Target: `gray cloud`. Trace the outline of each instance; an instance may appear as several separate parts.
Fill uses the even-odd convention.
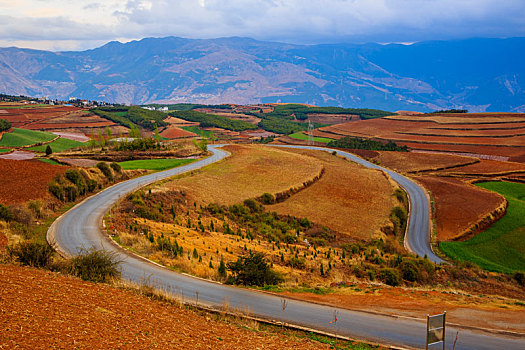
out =
[[[408,42],[438,39],[455,39],[471,37],[498,37],[525,36],[525,1],[519,0],[299,0],[129,0],[117,11],[109,12],[115,21],[109,24],[97,18],[96,13],[110,9],[101,2],[94,2],[79,6],[92,14],[92,23],[82,24],[75,21],[75,16],[48,18],[18,18],[3,16],[0,20],[0,40],[78,40],[81,47],[100,40],[133,39],[151,36],[159,37],[172,35],[193,38],[210,38],[226,36],[244,36],[258,39],[302,43],[357,42]]]

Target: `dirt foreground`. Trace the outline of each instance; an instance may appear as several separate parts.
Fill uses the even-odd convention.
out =
[[[203,315],[179,306],[151,300],[136,293],[101,284],[94,284],[48,271],[4,265],[0,265],[0,349],[85,349],[284,349],[329,349],[328,345],[309,340],[289,337],[237,326],[216,320],[215,315]]]

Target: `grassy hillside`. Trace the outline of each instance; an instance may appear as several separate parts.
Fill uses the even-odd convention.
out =
[[[525,234],[525,184],[521,184],[504,182],[484,182],[476,185],[498,193],[504,196],[507,200],[509,204],[506,215],[487,230],[468,240],[463,242],[442,242],[439,247],[444,253],[456,260],[469,261],[473,262],[485,269],[491,271],[510,273],[517,271],[525,271],[525,242],[523,238]]]
[[[18,147],[25,146],[41,142],[45,142],[53,139],[57,136],[51,133],[24,129],[14,128],[12,132],[3,135],[0,141],[0,146],[7,147]]]
[[[294,119],[293,114],[297,120],[305,120],[308,118],[308,114],[340,114],[357,115],[362,119],[371,119],[383,117],[389,115],[396,114],[391,112],[373,109],[353,108],[329,107],[311,107],[300,104],[285,104],[283,105],[279,105],[274,108],[274,111],[265,115],[267,117],[276,117],[288,119]]]
[[[157,127],[169,125],[163,121],[167,116],[165,113],[158,111],[152,111],[134,106],[129,107],[125,106],[120,106],[118,107],[100,107],[91,109],[92,112],[102,117],[129,128],[133,128],[139,126],[145,129],[152,131]]]
[[[182,119],[194,122],[199,122],[201,127],[216,127],[234,131],[241,131],[246,130],[257,129],[257,126],[244,121],[230,119],[222,116],[210,114],[194,111],[171,111],[168,115]]]

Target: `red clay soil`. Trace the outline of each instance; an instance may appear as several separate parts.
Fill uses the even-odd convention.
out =
[[[414,149],[463,152],[512,157],[524,154],[525,138],[525,114],[497,114],[491,113],[483,114],[415,116],[397,116],[366,120],[356,121],[320,128],[315,135],[335,138],[345,136],[373,138],[380,140],[391,140],[402,145],[406,145]]]
[[[12,160],[0,159],[0,182],[3,184],[0,187],[0,203],[9,204],[21,203],[36,199],[44,199],[51,196],[46,185],[57,175],[65,172],[67,167],[49,164],[35,160]]]
[[[493,174],[497,175],[497,174],[520,173],[525,173],[525,164],[521,163],[513,162],[506,162],[494,160],[480,160],[478,163],[448,170],[443,173],[458,174],[479,174],[483,175],[488,174],[488,175]]]
[[[75,349],[79,348],[100,349],[291,349],[329,349],[328,345],[312,341],[247,329],[216,320],[214,315],[204,315],[175,305],[151,300],[134,292],[115,288],[107,285],[84,282],[78,279],[42,270],[4,265],[0,265],[0,349],[12,349],[16,348],[29,349]]]
[[[438,241],[443,241],[452,239],[458,236],[488,214],[497,208],[504,202],[504,198],[496,193],[485,190],[464,182],[460,179],[431,176],[421,176],[416,178],[427,189],[431,192],[431,196],[435,199],[435,215],[437,226],[437,237]]]
[[[0,233],[0,252],[4,250],[8,243],[8,240],[6,236],[2,233]]]
[[[192,132],[187,131],[178,127],[170,126],[160,133],[160,136],[171,139],[197,137],[198,135]]]
[[[378,159],[381,165],[382,165],[400,172],[411,172],[435,170],[479,162],[477,158],[459,156],[450,154],[432,153],[405,152],[381,151]]]
[[[515,299],[505,299],[501,297],[493,297],[489,295],[475,295],[446,291],[407,289],[399,287],[388,287],[373,285],[360,284],[353,289],[345,288],[339,292],[336,288],[334,293],[322,295],[310,293],[296,293],[286,292],[281,294],[296,298],[335,306],[339,308],[343,308],[419,318],[424,321],[427,314],[434,314],[441,313],[446,309],[448,322],[484,328],[495,329],[518,332],[525,335],[525,323],[523,323],[523,315],[525,307],[516,304]]]

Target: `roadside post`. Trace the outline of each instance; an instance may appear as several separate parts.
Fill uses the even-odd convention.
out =
[[[433,315],[431,316],[427,314],[427,321],[426,344],[426,350],[429,350],[429,345],[439,344],[441,341],[443,350],[445,350],[445,326],[446,310],[441,314]]]

